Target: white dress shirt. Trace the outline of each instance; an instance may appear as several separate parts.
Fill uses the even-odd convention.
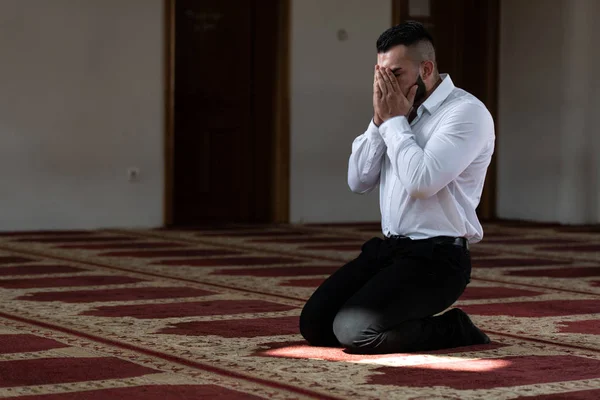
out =
[[[417,116],[410,124],[405,116],[394,117],[384,122],[379,128],[371,121],[366,132],[354,140],[348,168],[348,184],[354,193],[367,193],[380,184],[380,207],[382,218],[382,230],[385,235],[404,235],[416,240],[437,236],[466,237],[473,244],[483,239],[483,230],[476,213],[482,192],[486,174],[494,149],[495,136],[493,119],[484,104],[471,94],[454,86],[450,76],[443,74],[442,81],[430,96],[417,108]]]

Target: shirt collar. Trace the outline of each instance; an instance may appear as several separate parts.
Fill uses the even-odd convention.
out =
[[[451,93],[455,88],[455,87],[451,78],[448,74],[440,74],[442,81],[429,97],[422,104],[419,108],[424,107],[431,115],[435,112],[443,102]]]

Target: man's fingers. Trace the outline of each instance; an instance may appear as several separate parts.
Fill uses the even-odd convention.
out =
[[[375,82],[373,90],[375,98],[378,99],[379,99],[382,97],[382,93],[380,88],[378,82]]]
[[[386,95],[388,93],[388,89],[383,76],[381,69],[380,68],[377,72],[377,81],[382,95]]]
[[[382,70],[380,69],[381,80],[383,81],[386,86],[388,86],[388,92],[391,92],[393,89],[392,83],[388,76],[387,69]]]
[[[388,77],[391,87],[392,88],[394,92],[400,92],[400,88],[397,79],[390,69],[385,68],[387,69],[385,71]]]
[[[374,92],[380,95],[381,93],[381,92],[378,81],[378,69],[376,65],[375,67],[373,84],[373,88]]]
[[[377,72],[377,83],[379,83],[379,88],[384,96],[387,95],[391,88],[388,88],[388,86],[385,80],[383,72],[380,68]]]

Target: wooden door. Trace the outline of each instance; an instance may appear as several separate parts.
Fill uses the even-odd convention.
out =
[[[268,222],[272,216],[273,198],[273,173],[275,120],[274,116],[278,52],[279,13],[281,9],[277,0],[171,0],[172,44],[173,105],[172,114],[172,179],[170,204],[172,225],[197,225],[207,223],[236,222]]]
[[[393,0],[393,23],[396,24],[406,20],[415,20],[423,23],[432,35],[435,43],[437,60],[440,73],[450,73],[455,85],[468,91],[484,102],[497,122],[497,85],[499,26],[499,0]],[[488,171],[480,205],[477,211],[481,219],[487,220],[494,219],[496,215],[496,157],[494,157]]]

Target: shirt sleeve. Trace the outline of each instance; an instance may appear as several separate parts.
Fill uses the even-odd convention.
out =
[[[383,158],[385,154],[386,149],[384,141],[379,132],[379,128],[371,121],[366,131],[361,135],[356,138],[352,144],[352,152],[349,159],[348,174],[348,184],[351,190],[356,193],[365,193],[369,192],[375,188],[379,182]]]
[[[391,161],[393,172],[401,182],[411,197],[423,199],[431,197],[458,177],[475,159],[493,136],[494,129],[493,120],[488,110],[482,105],[471,103],[460,103],[444,116],[426,144],[422,149],[416,141],[408,120],[404,117],[395,117],[386,121],[379,127],[379,131],[387,147],[387,153]]]

